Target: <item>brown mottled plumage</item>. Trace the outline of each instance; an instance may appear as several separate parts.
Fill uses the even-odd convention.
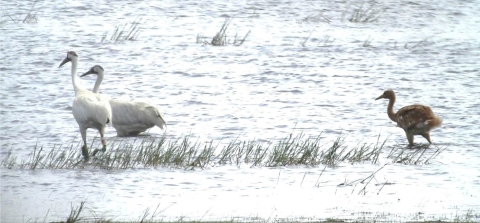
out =
[[[414,135],[422,135],[431,144],[430,136],[429,134],[431,129],[438,127],[442,124],[442,119],[434,114],[430,107],[422,105],[415,104],[415,105],[406,106],[398,110],[397,113],[394,113],[393,108],[396,98],[395,94],[393,90],[386,90],[382,95],[375,99],[376,100],[384,98],[389,99],[389,103],[387,109],[387,113],[389,117],[392,121],[396,122],[398,127],[402,128],[405,132],[410,145],[414,145],[413,144]]]

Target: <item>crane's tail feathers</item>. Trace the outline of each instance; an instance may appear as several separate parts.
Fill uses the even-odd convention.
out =
[[[107,117],[106,125],[110,127],[112,127],[113,126],[112,119]]]
[[[427,122],[426,124],[430,126],[432,129],[435,128],[440,127],[442,125],[443,119],[440,117],[436,116],[435,118],[425,121]]]

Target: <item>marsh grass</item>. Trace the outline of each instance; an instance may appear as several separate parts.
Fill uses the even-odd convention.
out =
[[[85,202],[83,200],[78,207],[74,208],[73,205],[70,213],[66,221],[66,223],[76,223],[81,221],[83,219],[79,217],[81,212],[82,212]]]
[[[137,17],[132,23],[126,23],[122,26],[123,25],[116,26],[115,29],[110,37],[108,37],[108,32],[104,32],[106,33],[102,36],[101,42],[107,41],[107,40],[111,42],[116,43],[127,41],[133,41],[137,40],[141,30],[142,26],[145,22],[142,23],[142,18]]]
[[[203,34],[197,34],[196,43],[199,44],[209,45],[216,46],[221,46],[232,45],[239,46],[243,44],[250,33],[250,31],[247,32],[243,38],[239,37],[237,33],[233,38],[234,39],[228,39],[227,33],[231,20],[230,18],[227,18],[224,22],[220,29],[212,39],[211,41],[207,41],[208,37],[203,36]]]
[[[297,23],[326,23],[330,24],[331,20],[331,19],[326,17],[324,14],[324,12],[327,10],[321,10],[321,11],[311,14],[304,18],[297,20]]]
[[[312,34],[314,31],[313,29],[309,34],[308,37],[304,38],[304,41],[300,44],[304,47],[305,47],[307,42],[310,38]]]
[[[37,23],[38,21],[37,13],[39,12],[40,8],[35,9],[36,3],[37,5],[38,0],[35,0],[32,6],[29,10],[28,12],[23,19],[17,19],[11,18],[13,17],[9,15],[5,15],[7,16],[15,23],[20,22],[28,24]]]
[[[431,163],[431,161],[437,157],[441,152],[445,150],[445,147],[440,147],[433,145],[418,145],[412,148],[405,148],[405,146],[397,145],[392,148],[387,157],[387,158],[392,159],[392,163],[397,163],[411,165],[423,165]],[[433,149],[429,147],[434,147]]]
[[[321,42],[319,42],[317,46],[321,46],[325,47],[328,46],[335,41],[335,38],[330,37],[332,36],[326,35]]]
[[[373,37],[372,39],[370,35],[364,42],[362,46],[365,47],[370,47],[371,45],[371,41],[372,43]]]
[[[367,1],[362,1],[359,6],[353,6],[353,10],[349,13],[349,8],[346,9],[342,15],[342,20],[343,22],[345,18],[348,14],[350,15],[348,19],[349,22],[356,23],[369,23],[377,21],[380,16],[382,15],[385,10],[382,6],[382,5],[375,1],[371,0]]]
[[[204,221],[203,219],[212,207],[211,207],[202,215],[200,219],[194,219],[186,220],[186,216],[181,216],[172,221],[173,220],[165,220],[164,212],[172,205],[160,210],[160,203],[153,211],[148,207],[141,213],[139,218],[135,221],[130,220],[120,221],[100,218],[96,216],[95,212],[90,212],[93,216],[93,218],[89,217],[81,218],[80,215],[84,210],[90,208],[84,207],[86,202],[82,201],[78,207],[72,207],[66,221],[52,222],[53,223],[91,223],[144,223],[148,222],[153,223],[160,223],[183,222],[189,223],[198,222],[221,223],[256,223],[279,222],[292,222],[337,223],[343,223],[347,222],[356,223],[377,222],[394,223],[398,222],[421,223],[431,223],[436,222],[449,223],[454,222],[463,223],[478,222],[480,215],[472,209],[468,210],[464,213],[455,215],[453,219],[434,217],[429,217],[429,219],[436,219],[434,220],[406,220],[412,217],[407,215],[403,217],[397,215],[391,220],[388,219],[389,213],[381,213],[374,216],[364,216],[364,213],[352,213],[352,217],[349,219],[331,218],[322,219],[306,218],[301,216],[297,218],[293,217],[289,218],[280,218],[271,216],[267,218],[255,217],[233,217],[229,220],[212,221],[208,220]],[[371,180],[372,177],[368,176],[364,181]],[[413,218],[417,218],[418,213],[414,213]],[[356,216],[356,220],[351,219]]]
[[[435,36],[429,36],[431,37],[427,37],[421,40],[408,43],[406,43],[404,44],[404,48],[409,50],[414,51],[419,49],[423,49],[423,48],[434,44],[434,42],[429,40]],[[395,45],[396,47],[396,44]]]
[[[31,8],[25,17],[22,22],[25,23],[36,23],[38,22],[37,15],[38,12],[40,8],[39,8],[35,10],[35,6],[38,0],[36,0],[33,4]]]
[[[315,137],[308,136],[302,133],[295,135],[291,134],[284,138],[265,142],[250,140],[243,141],[235,139],[228,143],[224,143],[212,141],[202,142],[189,136],[173,139],[164,135],[157,138],[131,142],[112,142],[105,153],[99,153],[88,162],[83,162],[80,150],[80,145],[67,147],[57,146],[47,151],[43,147],[35,146],[31,154],[21,160],[10,151],[6,157],[0,161],[2,167],[34,170],[39,169],[80,169],[84,168],[113,169],[146,168],[166,167],[190,170],[210,168],[220,165],[247,165],[251,167],[307,166],[315,166],[324,165],[334,167],[344,162],[351,163],[367,163],[377,164],[388,137],[382,141],[379,135],[376,143],[370,143],[360,142],[356,145],[350,146],[345,144],[345,135],[341,135],[332,142],[324,142],[321,134]],[[406,151],[400,147],[395,147],[389,152],[388,157],[397,163],[419,165],[427,164],[443,150],[439,149],[435,151],[422,149],[411,151]]]

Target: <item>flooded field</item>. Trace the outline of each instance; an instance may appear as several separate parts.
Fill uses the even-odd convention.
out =
[[[160,219],[210,220],[261,219],[272,221],[279,219],[317,220],[332,218],[358,220],[454,220],[469,215],[472,221],[480,221],[480,98],[480,53],[479,4],[473,1],[410,2],[406,1],[230,1],[219,3],[211,0],[193,1],[98,1],[94,3],[48,0],[2,2],[0,61],[0,90],[1,121],[0,126],[1,222],[43,222],[65,220],[73,206],[78,206],[83,200],[90,211],[83,211],[82,216],[92,218],[92,211],[100,218],[119,220],[137,220],[147,208],[161,210]],[[113,98],[143,101],[157,105],[169,126],[165,132],[156,127],[137,137],[117,137],[114,127],[107,128],[107,156],[114,153],[119,145],[135,145],[164,138],[170,142],[188,136],[193,143],[215,142],[216,154],[232,141],[255,141],[265,146],[286,138],[291,134],[318,137],[326,149],[341,137],[347,149],[363,144],[373,145],[385,142],[376,161],[353,162],[345,160],[335,165],[319,162],[314,165],[276,165],[244,163],[209,164],[193,170],[177,166],[138,166],[102,168],[93,163],[70,165],[66,168],[47,168],[42,160],[38,168],[31,168],[32,156],[41,149],[46,154],[53,149],[77,153],[71,160],[79,161],[81,139],[76,121],[72,115],[73,90],[69,64],[57,68],[70,49],[79,55],[78,73],[84,73],[97,63],[106,70],[100,92]],[[432,146],[421,136],[414,137],[417,147],[428,155],[441,151],[427,163],[400,162],[388,155],[393,151],[412,153],[404,132],[387,117],[387,100],[373,100],[387,89],[393,89],[398,95],[394,110],[416,103],[428,105],[443,121],[443,125],[431,132]],[[229,17],[227,46],[207,45]],[[116,40],[116,28],[127,30],[136,21],[139,33],[131,40]],[[87,143],[93,148],[100,148],[97,131],[89,130]],[[81,84],[89,89],[93,88],[95,76],[81,77]],[[243,44],[233,44],[235,37],[242,38],[248,33]],[[17,161],[8,166],[7,159]]]

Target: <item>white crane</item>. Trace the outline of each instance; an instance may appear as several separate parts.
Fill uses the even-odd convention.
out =
[[[142,102],[136,102],[120,100],[110,99],[109,101],[112,108],[113,121],[112,123],[117,132],[117,136],[135,136],[157,125],[162,130],[166,127],[166,123],[158,109],[152,105]],[[96,74],[97,78],[92,92],[98,93],[100,85],[104,76],[104,70],[100,65],[95,65],[87,72],[81,75],[80,78],[90,74]]]
[[[60,63],[59,68],[68,62],[72,63],[71,73],[72,77],[72,81],[75,93],[75,96],[72,107],[72,112],[75,119],[78,124],[83,141],[82,151],[85,161],[88,161],[89,155],[86,140],[86,133],[88,128],[93,128],[97,129],[101,136],[102,150],[96,149],[92,154],[93,157],[99,151],[106,151],[106,141],[104,137],[104,133],[105,125],[112,122],[112,110],[108,100],[103,97],[101,97],[97,94],[87,90],[79,85],[78,80],[77,73],[78,55],[73,51],[69,51],[66,58]]]

